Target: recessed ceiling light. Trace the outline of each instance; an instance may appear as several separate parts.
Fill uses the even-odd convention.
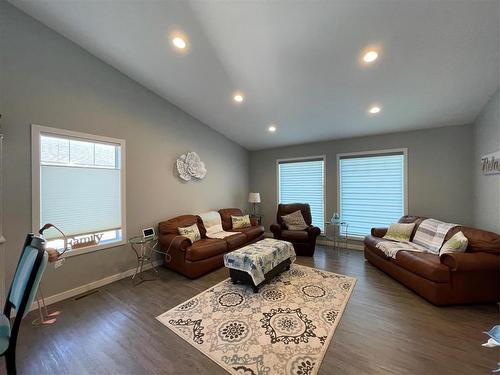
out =
[[[276,126],[272,125],[271,124],[268,128],[268,130],[269,132],[274,133],[276,130]]]
[[[380,112],[381,110],[382,109],[378,106],[373,106],[371,107],[370,107],[368,112],[371,114],[376,114]]]
[[[244,101],[244,97],[243,94],[239,93],[235,93],[233,97],[233,100],[238,103],[240,103]]]
[[[372,50],[371,50],[367,52],[366,52],[363,57],[363,61],[367,63],[369,63],[373,62],[378,58],[378,54],[376,51]]]
[[[187,44],[184,38],[180,37],[181,36],[177,36],[172,39],[172,41],[173,45],[177,48],[182,50],[186,48]]]

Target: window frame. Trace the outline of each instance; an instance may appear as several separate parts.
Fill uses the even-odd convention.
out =
[[[321,231],[321,235],[324,235],[326,230],[326,187],[327,183],[326,172],[327,171],[326,166],[327,161],[326,159],[326,155],[318,155],[314,156],[300,157],[288,158],[284,158],[276,159],[276,176],[277,182],[276,211],[280,202],[280,171],[279,167],[280,163],[297,162],[319,160],[323,160],[323,223],[323,230]]]
[[[59,136],[77,138],[94,142],[112,143],[120,146],[120,184],[121,224],[121,240],[86,247],[68,251],[61,257],[69,257],[83,254],[114,247],[121,246],[127,243],[126,206],[126,154],[125,150],[126,144],[125,140],[63,129],[32,124],[31,127],[31,151],[32,197],[32,229],[33,233],[37,233],[41,226],[40,219],[41,188],[40,173],[41,168],[40,151],[41,136],[45,134],[55,136]]]
[[[341,184],[340,161],[343,158],[348,157],[352,157],[354,158],[359,157],[382,156],[393,154],[402,154],[404,157],[403,169],[404,197],[403,195],[404,202],[403,209],[404,215],[408,215],[408,197],[409,193],[408,180],[408,148],[396,148],[392,149],[386,149],[378,150],[343,153],[337,153],[336,156],[337,180],[337,187],[336,191],[337,195],[337,211],[342,218],[341,205]],[[364,236],[358,235],[347,235],[348,239],[359,240],[364,239]]]

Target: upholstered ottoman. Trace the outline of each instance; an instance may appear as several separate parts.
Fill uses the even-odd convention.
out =
[[[296,258],[293,246],[290,242],[273,239],[264,239],[224,255],[224,264],[229,269],[231,278],[234,283],[250,284],[253,288],[254,292],[258,292],[260,286],[282,272],[290,268],[290,264],[294,262]]]

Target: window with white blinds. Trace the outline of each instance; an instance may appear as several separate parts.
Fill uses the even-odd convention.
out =
[[[405,178],[406,150],[394,150],[389,152],[385,152],[355,155],[338,155],[339,185],[339,199],[341,219],[349,224],[349,235],[362,236],[368,235],[373,227],[386,227],[396,222],[405,214],[406,196]]]
[[[312,224],[320,228],[323,233],[324,229],[324,158],[315,158],[313,159],[287,161],[278,161],[279,187],[279,203],[307,203],[311,206]]]
[[[124,172],[122,168],[125,143],[121,140],[106,138],[51,128],[33,126],[33,184],[34,188],[33,207],[34,231],[49,222],[59,228],[69,237],[75,239],[87,236],[99,235],[101,245],[122,241],[124,234],[125,219],[124,195],[123,197]],[[45,238],[59,244],[59,233],[52,228],[44,232]]]

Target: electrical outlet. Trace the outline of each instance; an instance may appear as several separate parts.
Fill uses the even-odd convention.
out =
[[[56,269],[60,267],[64,264],[65,260],[65,258],[60,258],[62,259],[58,259],[54,264],[54,268]]]

